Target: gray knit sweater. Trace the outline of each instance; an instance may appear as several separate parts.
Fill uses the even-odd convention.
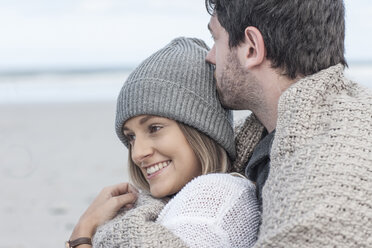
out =
[[[93,247],[108,248],[131,247],[145,248],[156,247],[169,247],[180,248],[187,247],[180,238],[179,238],[170,231],[158,223],[155,222],[160,212],[168,201],[165,199],[157,199],[145,194],[139,194],[139,198],[138,198],[134,208],[128,211],[122,210],[119,213],[116,217],[98,228],[93,238]]]
[[[262,222],[256,247],[372,247],[372,95],[371,91],[345,78],[342,65],[336,65],[299,81],[284,92],[279,101],[276,132],[271,152],[271,162],[269,175],[263,190],[263,203]],[[238,157],[234,166],[237,171],[242,171],[255,145],[259,141],[263,128],[254,116],[250,116],[240,128],[236,138]]]

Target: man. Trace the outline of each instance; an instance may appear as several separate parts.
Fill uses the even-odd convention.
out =
[[[344,68],[347,64],[344,55],[344,4],[342,0],[289,0],[285,1],[265,0],[206,0],[206,5],[211,17],[208,27],[215,42],[206,59],[216,66],[216,82],[221,100],[226,107],[239,110],[250,110],[254,113],[244,123],[237,134],[237,150],[239,154],[234,166],[238,172],[245,171],[247,177],[256,182],[258,196],[262,204],[262,221],[256,247],[371,247],[372,240],[372,93],[368,90],[344,77]]]

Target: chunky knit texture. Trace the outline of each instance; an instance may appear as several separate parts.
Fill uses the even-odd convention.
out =
[[[260,218],[259,205],[255,193],[255,187],[253,183],[244,178],[233,176],[229,174],[209,174],[196,178],[187,184],[164,208],[160,214],[157,221],[178,236],[190,247],[201,248],[208,247],[215,248],[219,247],[223,248],[234,247],[251,247],[256,241]]]
[[[134,208],[128,211],[122,210],[119,213],[116,217],[98,228],[93,238],[93,247],[98,248],[119,248],[135,247],[140,248],[167,247],[178,248],[187,247],[181,239],[180,239],[170,231],[155,221],[167,201],[166,199],[160,200],[144,194],[140,194]]]
[[[194,38],[181,38],[173,39],[169,44],[152,55],[139,65],[129,76],[123,86],[117,101],[116,128],[116,132],[118,136],[127,147],[128,143],[123,133],[123,124],[129,119],[136,116],[145,114],[165,117],[188,125],[196,129],[210,137],[223,147],[231,158],[235,159],[235,153],[232,112],[224,109],[218,99],[213,74],[213,67],[205,61],[208,49],[207,45],[201,40]]]
[[[336,65],[299,81],[284,92],[279,101],[276,132],[271,152],[271,162],[269,175],[263,190],[263,202],[262,223],[256,247],[371,247],[372,241],[372,100],[371,91],[345,78],[342,65]],[[245,144],[250,137],[259,135],[263,129],[251,124],[252,119],[248,119],[241,130],[246,130],[237,136],[237,144]],[[237,155],[241,157],[239,166],[246,163],[250,154]],[[238,152],[245,148],[237,147]],[[244,127],[255,127],[250,129]]]
[[[187,184],[172,200],[167,203],[168,199],[156,199],[148,195],[140,194],[134,208],[128,211],[121,210],[116,217],[98,228],[93,238],[93,247],[107,248],[130,247],[196,247],[200,248],[207,247],[251,247],[256,241],[260,218],[259,208],[255,192],[255,186],[249,181],[244,178],[237,177],[227,174],[208,174],[196,178]]]
[[[256,116],[252,114],[248,117],[244,123],[237,123],[234,131],[235,135],[235,141],[237,156],[232,166],[231,171],[240,173],[244,175],[245,171],[246,164],[249,159],[252,155],[255,147],[260,140],[261,139],[264,128],[263,126],[256,117]]]

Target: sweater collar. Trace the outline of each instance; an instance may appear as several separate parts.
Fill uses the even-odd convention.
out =
[[[285,91],[284,91],[279,100],[278,107],[278,111],[286,109],[285,105],[286,106],[289,101],[307,100],[311,101],[316,100],[313,98],[322,98],[335,92],[341,91],[348,87],[348,80],[344,80],[344,66],[341,64],[337,64],[312,75],[303,78],[299,80],[293,84]]]

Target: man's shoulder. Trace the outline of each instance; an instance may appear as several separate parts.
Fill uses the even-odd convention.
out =
[[[367,106],[372,106],[372,89],[368,88],[365,86],[353,81],[346,78],[344,78],[344,81],[343,88],[331,95],[330,96],[330,100],[334,99],[333,100],[337,103],[337,102],[346,103],[344,104],[350,103],[349,107],[353,108],[351,107],[359,108],[358,103]],[[356,103],[358,105],[353,105]]]

